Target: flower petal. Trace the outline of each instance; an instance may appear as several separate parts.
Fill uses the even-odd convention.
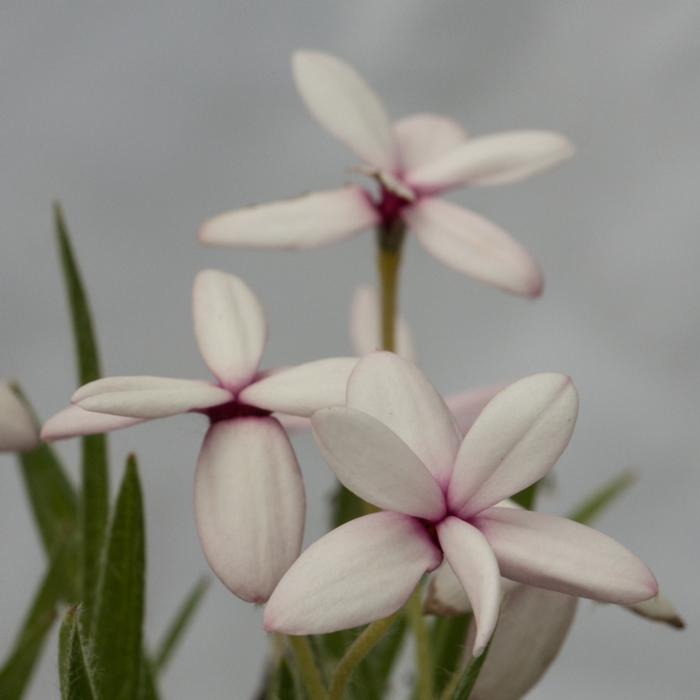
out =
[[[401,607],[410,596],[424,573],[438,566],[443,555],[432,542],[424,527],[415,519],[392,512],[380,512],[355,519],[330,532],[306,549],[281,580],[266,606],[264,620],[265,629],[290,634],[321,634],[358,626],[390,615]]]
[[[331,406],[341,405],[345,403],[347,383],[358,359],[340,357],[323,359],[288,368],[277,370],[252,383],[240,393],[239,398],[244,403],[271,411],[276,411],[299,416],[311,416],[315,411]]]
[[[287,433],[289,434],[311,430],[311,423],[310,418],[306,417],[290,415],[282,413],[276,413],[274,417],[278,420]]]
[[[651,620],[665,623],[677,629],[685,629],[685,622],[668,598],[659,592],[655,597],[637,604],[627,606],[627,609],[641,616]]]
[[[503,390],[508,385],[502,384],[483,387],[445,397],[445,402],[455,418],[458,426],[463,435],[467,433],[481,412],[496,394]]]
[[[442,491],[430,473],[419,459],[401,439],[381,422],[369,415],[351,408],[335,407],[316,412],[312,418],[313,432],[322,454],[341,482],[352,492],[378,507],[433,521],[439,520],[445,513],[445,499]]]
[[[512,384],[495,396],[482,411],[463,441],[457,456],[448,494],[451,509],[462,517],[468,517],[523,489],[543,477],[557,460],[567,445],[573,431],[578,409],[578,396],[572,382],[567,376],[553,373],[542,373],[527,377]]]
[[[208,432],[198,460],[194,495],[197,527],[205,555],[213,571],[234,594],[247,601],[261,603],[268,599],[279,580],[301,551],[305,512],[304,486],[297,461],[285,432],[274,418],[240,418],[214,423]]]
[[[364,285],[356,289],[352,302],[350,321],[350,335],[354,350],[360,356],[379,350],[382,346],[381,335],[381,317],[378,298],[375,289],[369,285]],[[395,321],[397,354],[413,362],[416,356],[411,329],[403,318],[397,314]]]
[[[126,376],[105,378],[91,382],[78,389],[71,400],[85,410],[139,419],[154,419],[215,406],[230,400],[233,396],[227,390],[203,381],[143,376]]]
[[[69,438],[110,432],[141,423],[144,419],[113,415],[88,411],[77,405],[71,405],[51,417],[43,426],[41,432],[41,439],[47,442]]]
[[[600,601],[627,605],[644,601],[656,595],[658,586],[652,573],[640,559],[610,537],[578,523],[561,518],[521,509],[494,507],[480,514],[473,522],[482,532],[495,552],[502,574],[508,578],[531,585]]]
[[[414,114],[396,121],[393,126],[394,132],[398,145],[402,170],[410,172],[444,155],[465,142],[468,137],[466,131],[456,121],[444,116],[432,114]]]
[[[432,192],[463,185],[495,185],[518,181],[547,169],[572,156],[575,151],[570,141],[560,133],[545,131],[509,131],[472,139],[451,150],[441,157],[416,168],[406,175],[406,180],[415,187]]]
[[[379,217],[366,192],[360,187],[354,185],[333,190],[316,192],[292,199],[230,211],[206,221],[200,228],[198,235],[199,241],[208,245],[220,245],[283,249],[308,249],[335,242],[377,224]]]
[[[398,164],[397,150],[391,126],[381,101],[367,83],[350,65],[327,53],[305,50],[295,52],[292,61],[292,68],[296,86],[307,108],[325,129],[341,141],[366,162],[381,169],[394,170]]]
[[[36,422],[26,404],[17,394],[10,384],[4,381],[0,381],[0,452],[22,452],[30,450],[37,446],[39,442],[38,429]]]
[[[470,601],[476,623],[477,631],[473,644],[473,656],[480,656],[489,640],[497,623],[501,599],[500,574],[495,555],[482,533],[470,524],[450,515],[437,525],[438,538],[445,557],[465,590]]]
[[[201,354],[210,370],[223,385],[232,390],[237,390],[250,381],[257,371],[266,341],[267,328],[264,312],[258,299],[249,287],[238,277],[214,270],[203,270],[196,276],[193,288],[193,313],[195,333]]]
[[[508,292],[535,298],[541,293],[543,285],[542,275],[536,262],[524,248],[500,227],[473,212],[441,199],[429,197],[404,210],[404,218],[421,243],[431,255],[450,268]]]
[[[575,615],[578,599],[564,594],[524,585],[518,585],[504,599],[498,624],[494,633],[488,655],[472,692],[473,700],[520,700],[540,679],[556,657],[565,640]],[[470,629],[467,641],[467,647],[475,633]]]
[[[447,485],[459,444],[459,438],[452,415],[442,399],[416,366],[392,353],[381,352],[368,355],[360,360],[348,383],[347,394],[347,405],[375,417],[399,436],[418,457],[442,486]]]

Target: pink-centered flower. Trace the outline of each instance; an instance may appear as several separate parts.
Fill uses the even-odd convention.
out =
[[[38,429],[35,421],[28,407],[8,382],[0,380],[0,452],[24,452],[32,449],[37,446],[39,442]]]
[[[525,584],[603,601],[630,604],[650,598],[658,592],[655,578],[642,561],[608,536],[565,519],[502,505],[501,501],[545,476],[569,442],[577,412],[577,393],[569,378],[558,374],[537,374],[518,381],[497,394],[485,407],[463,440],[445,403],[415,366],[390,353],[376,353],[361,359],[348,381],[346,406],[321,410],[312,417],[314,433],[326,459],[344,486],[383,511],[355,519],[324,536],[305,551],[283,577],[268,602],[265,613],[265,628],[291,634],[323,633],[364,624],[391,614],[403,605],[425,573],[448,561],[471,601],[477,627],[473,654],[481,654],[496,625],[501,597],[500,575]]]
[[[336,241],[372,227],[390,228],[399,222],[409,228],[430,254],[451,268],[512,293],[530,296],[540,295],[543,283],[539,268],[527,251],[500,227],[473,212],[442,199],[441,195],[458,187],[512,183],[542,171],[573,155],[573,146],[563,135],[548,131],[511,131],[470,139],[462,127],[449,118],[432,114],[416,114],[391,123],[379,98],[352,67],[332,55],[312,51],[298,51],[293,58],[293,74],[299,91],[309,111],[325,129],[351,149],[362,161],[361,171],[374,177],[379,184],[378,196],[357,185],[313,193],[296,199],[231,211],[203,223],[198,236],[204,244],[299,249],[311,248]]]
[[[97,380],[78,389],[72,397],[73,405],[50,419],[43,428],[42,439],[49,440],[114,430],[148,420],[189,412],[204,414],[211,422],[199,456],[195,481],[195,511],[199,535],[209,565],[226,586],[239,597],[252,602],[266,601],[283,573],[299,554],[304,529],[305,501],[303,484],[298,464],[287,435],[272,413],[277,411],[307,417],[320,408],[344,403],[347,379],[356,362],[355,358],[332,358],[274,371],[259,371],[266,338],[266,319],[257,297],[240,278],[217,271],[209,270],[198,273],[193,288],[194,330],[203,359],[215,378],[214,382],[146,376],[114,377]]]

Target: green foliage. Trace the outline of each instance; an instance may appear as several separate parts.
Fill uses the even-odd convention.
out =
[[[88,650],[81,622],[80,608],[76,607],[68,610],[62,623],[59,640],[59,668],[61,700],[97,700],[98,697],[89,658]]]
[[[433,684],[436,694],[441,693],[457,671],[465,655],[465,644],[470,623],[472,617],[470,613],[451,617],[436,617],[433,621],[430,628],[430,647],[432,651],[434,666],[434,680]]]
[[[109,481],[106,439],[104,435],[92,435],[82,439],[82,575],[82,598],[87,625],[92,614],[98,578],[98,570],[109,514]],[[69,233],[61,207],[57,202],[54,206],[54,219],[61,264],[71,317],[77,362],[78,384],[84,384],[101,377],[99,354],[90,309],[79,268],[71,246]]]
[[[537,491],[540,482],[536,482],[516,494],[512,496],[512,500],[521,506],[529,510],[533,510],[535,506]]]
[[[637,478],[635,474],[630,470],[626,470],[606,483],[590,495],[573,510],[567,518],[583,524],[589,524],[599,517],[614,501],[636,482]]]
[[[475,685],[483,665],[488,655],[489,648],[488,646],[478,658],[472,658],[466,667],[450,700],[468,700]]]
[[[332,498],[331,523],[332,528],[337,527],[351,520],[366,514],[364,507],[363,501],[341,484],[338,484],[335,492]]]
[[[104,700],[137,698],[142,681],[142,632],[144,613],[145,539],[142,495],[135,458],[131,456],[128,460],[112,519],[101,568],[96,606],[92,620],[92,646],[97,667],[99,696]]]
[[[160,643],[154,656],[153,667],[159,673],[163,672],[192,620],[209,586],[209,580],[203,578],[196,584],[181,605],[167,629]]]

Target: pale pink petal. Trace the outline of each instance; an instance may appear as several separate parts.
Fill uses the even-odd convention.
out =
[[[346,358],[340,357],[314,361],[288,368],[280,369],[252,383],[240,393],[239,398],[243,403],[268,410],[306,417],[323,408],[345,404],[347,382],[357,362],[357,358]]]
[[[381,101],[367,83],[350,65],[327,53],[305,50],[294,52],[292,63],[292,69],[297,88],[307,108],[325,129],[341,141],[367,163],[382,169],[393,171],[398,165],[397,150],[390,123]]]
[[[505,384],[483,387],[445,397],[445,402],[455,418],[458,426],[463,435],[467,433],[483,409],[493,397],[507,386]]]
[[[30,450],[37,446],[39,442],[38,427],[32,414],[25,402],[19,397],[10,384],[4,381],[0,381],[0,452],[22,452]]]
[[[466,131],[455,121],[447,117],[431,114],[414,114],[396,121],[393,126],[399,150],[402,170],[410,172],[444,155],[465,142],[468,137]]]
[[[376,419],[369,415],[351,408],[335,407],[316,412],[311,419],[314,435],[322,454],[341,482],[351,491],[366,501],[382,508],[433,521],[439,520],[445,513],[445,500],[443,492],[422,462],[398,436]]]
[[[347,405],[377,418],[401,438],[419,458],[441,485],[445,485],[449,479],[459,445],[459,438],[452,415],[442,399],[416,366],[392,353],[383,352],[369,354],[360,360],[348,383]]]
[[[355,519],[330,532],[305,550],[282,579],[266,606],[264,620],[265,629],[288,634],[321,634],[358,626],[391,615],[407,601],[424,573],[437,567],[442,559],[442,553],[432,542],[424,527],[416,519],[390,512],[380,512]]]
[[[333,190],[312,193],[291,199],[239,209],[222,214],[203,223],[197,237],[203,244],[282,249],[308,249],[335,242],[375,225],[379,217],[366,192],[358,186],[353,185]]]
[[[193,313],[195,333],[201,354],[210,370],[223,385],[232,390],[239,389],[252,379],[258,368],[265,344],[267,331],[265,315],[260,302],[250,288],[238,277],[214,270],[203,270],[196,276],[193,288]]]
[[[572,156],[575,150],[567,138],[558,133],[546,131],[510,131],[472,139],[447,152],[441,157],[418,167],[406,174],[405,178],[412,185],[423,190],[433,192],[464,185],[493,185],[514,182],[545,170]]]
[[[677,629],[681,629],[685,628],[685,622],[669,599],[659,592],[655,597],[637,604],[627,606],[628,610],[648,619],[666,624]]]
[[[468,517],[516,493],[546,475],[566,447],[573,431],[578,409],[578,395],[569,377],[554,373],[542,373],[527,377],[512,384],[497,394],[482,411],[463,441],[457,456],[448,494],[451,509],[462,517]]]
[[[652,573],[640,559],[610,537],[578,523],[561,518],[521,509],[494,507],[480,514],[473,521],[486,537],[495,552],[502,575],[523,583],[596,600],[627,605],[644,601],[656,595],[658,586]]]
[[[474,700],[520,700],[540,679],[556,657],[566,638],[575,616],[578,599],[560,593],[523,585],[519,585],[505,597],[501,607],[501,614],[489,648],[489,652],[470,697]],[[474,636],[474,630],[470,628],[467,643],[467,648]]]
[[[275,416],[288,434],[309,431],[311,428],[311,423],[310,418],[306,417],[290,415],[282,413],[276,413]]]
[[[361,356],[381,349],[382,345],[381,336],[381,315],[378,298],[375,289],[367,284],[356,289],[352,302],[350,320],[350,336],[355,352]],[[395,319],[396,350],[397,354],[411,361],[415,361],[416,355],[412,332],[406,321],[398,314]]]
[[[499,568],[494,553],[482,533],[470,524],[450,515],[437,525],[438,538],[445,557],[465,590],[470,601],[476,623],[477,632],[473,644],[472,656],[480,656],[492,635],[498,619],[501,596]]]
[[[428,197],[405,209],[403,215],[406,222],[429,253],[450,268],[508,292],[534,298],[541,293],[543,285],[542,275],[537,264],[527,251],[505,231],[493,223],[471,211],[441,199]]]
[[[100,379],[85,385],[76,391],[72,399],[75,404],[88,411],[140,419],[154,419],[207,408],[222,404],[231,399],[233,395],[227,390],[204,381],[142,376],[129,376]]]
[[[441,565],[431,576],[424,604],[424,613],[445,617],[455,616],[471,612],[471,604],[466,592],[449,563],[445,560]],[[503,600],[513,588],[523,585],[501,577],[500,585]]]
[[[47,442],[69,438],[110,432],[141,423],[144,419],[113,415],[88,411],[77,405],[71,405],[51,417],[43,426],[41,432],[41,439]]]
[[[209,429],[198,460],[194,495],[197,526],[204,553],[213,571],[232,592],[244,600],[259,603],[266,601],[284,573],[300,553],[304,528],[305,502],[303,482],[296,458],[285,432],[274,418],[240,418],[215,423]]]

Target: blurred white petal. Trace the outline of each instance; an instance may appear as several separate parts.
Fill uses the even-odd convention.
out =
[[[41,432],[41,440],[51,441],[96,434],[107,433],[144,422],[145,419],[135,418],[88,411],[77,405],[71,405],[51,417],[43,426]]]
[[[441,157],[466,141],[468,137],[466,131],[453,119],[439,115],[429,114],[414,114],[396,121],[393,126],[399,149],[402,170],[410,172]]]
[[[0,452],[22,452],[30,450],[37,446],[39,442],[38,427],[28,407],[15,392],[10,384],[4,381],[0,381]]]

